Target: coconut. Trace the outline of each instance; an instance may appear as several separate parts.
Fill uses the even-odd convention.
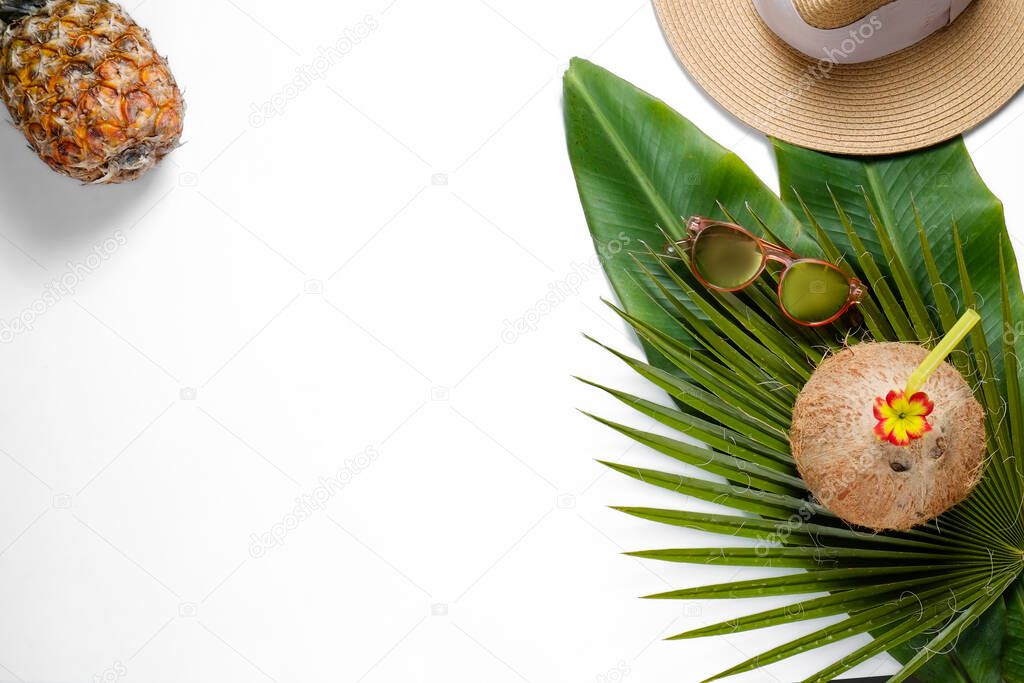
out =
[[[962,376],[951,364],[943,363],[930,377],[923,388],[935,406],[928,419],[932,431],[902,447],[880,439],[873,430],[877,422],[873,414],[874,400],[894,389],[902,389],[913,371],[929,353],[922,346],[900,343],[860,343],[825,360],[814,373],[795,402],[790,437],[792,452],[800,474],[817,500],[848,523],[874,530],[906,530],[924,523],[965,499],[980,479],[985,452],[985,413]]]

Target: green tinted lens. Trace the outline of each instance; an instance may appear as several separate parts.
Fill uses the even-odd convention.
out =
[[[846,275],[833,267],[825,264],[809,262],[798,262],[788,269],[783,278],[780,291],[782,306],[791,317],[805,323],[819,323],[830,319],[843,309],[849,299],[850,291],[850,280]]]
[[[703,230],[697,238],[693,252],[693,265],[698,275],[711,286],[723,289],[735,289],[751,281],[759,272],[763,264],[764,256],[756,239],[738,230],[722,225],[712,225]]]

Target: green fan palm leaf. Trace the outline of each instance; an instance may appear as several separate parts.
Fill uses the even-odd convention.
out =
[[[575,60],[566,76],[566,119],[569,150],[588,223],[620,305],[608,304],[636,333],[648,353],[646,362],[609,348],[636,374],[668,393],[673,406],[588,381],[662,427],[658,434],[597,417],[598,422],[671,459],[706,472],[708,479],[617,463],[603,464],[638,481],[732,509],[733,514],[644,507],[616,508],[639,519],[743,540],[733,546],[639,550],[630,555],[658,561],[795,569],[797,573],[663,592],[650,598],[681,600],[791,596],[795,603],[679,634],[676,638],[706,637],[841,614],[843,618],[722,672],[716,678],[747,671],[869,632],[874,639],[806,680],[826,681],[885,651],[905,663],[894,682],[916,674],[928,681],[1024,680],[1024,527],[1021,449],[1024,436],[1019,354],[1024,346],[1017,324],[1024,319],[1024,299],[998,202],[981,183],[959,140],[918,154],[872,160],[833,157],[774,142],[784,189],[780,200],[733,155],[717,146],[667,106],[591,64]],[[787,439],[795,397],[823,357],[863,340],[908,341],[932,347],[968,307],[978,309],[983,321],[949,358],[966,377],[986,411],[987,449],[984,476],[967,500],[928,524],[906,532],[874,534],[853,529],[810,497],[794,466]],[[694,279],[684,257],[649,247],[683,235],[680,215],[703,214],[731,219],[803,255],[825,257],[867,283],[869,293],[856,314],[827,329],[796,326],[779,311],[772,272],[741,293],[710,292]],[[614,253],[602,247],[614,239],[630,247]]]
[[[966,352],[979,399],[987,408],[991,448],[987,475],[969,500],[918,534],[931,537],[928,550],[908,543],[898,543],[901,550],[877,549],[869,536],[858,546],[841,545],[827,534],[788,534],[785,542],[796,545],[762,548],[672,549],[635,552],[634,556],[665,561],[750,566],[803,568],[811,571],[895,564],[920,568],[948,567],[945,577],[917,575],[898,584],[899,592],[891,594],[874,582],[788,607],[790,612],[819,616],[847,613],[856,616],[777,649],[753,659],[759,666],[883,626],[896,645],[916,636],[921,623],[944,625],[936,641],[906,662],[906,672],[914,671],[941,649],[934,646],[953,633],[959,633],[992,604],[1021,571],[1022,529],[1012,499],[1020,484],[1008,475],[1016,469],[1016,456],[1010,449],[1008,422],[996,383],[985,337],[978,332]],[[795,511],[805,511],[811,521],[830,514],[793,495],[772,497],[752,495],[751,489],[778,494],[785,480],[766,481],[754,477],[752,452],[738,447],[728,438],[715,441],[713,423],[702,421],[704,428],[695,434],[678,415],[685,411],[653,404],[621,392],[604,389],[646,415],[708,443],[708,450],[693,449],[687,462],[745,486],[745,493],[724,489],[727,498],[716,497],[711,500],[776,520],[776,537]],[[727,403],[753,399],[764,388],[756,377],[715,373],[715,379],[695,377],[686,370],[697,362],[690,358],[675,367]],[[708,347],[728,342],[733,350],[750,358],[768,352],[739,327],[720,327],[713,343],[707,330],[695,331],[692,316],[679,315],[678,322],[691,333],[694,346],[723,361]],[[719,635],[736,629],[761,628],[781,623],[788,615],[784,608],[692,632],[685,637]],[[670,455],[682,442],[602,420],[606,424],[643,444]],[[672,363],[684,357],[680,345],[622,313]],[[891,308],[923,300],[918,292],[896,288],[901,295],[878,305],[892,322]],[[632,476],[678,490],[678,482],[670,474],[635,471]],[[650,275],[650,294],[681,307],[681,301]],[[690,300],[701,299],[698,310],[712,305],[712,297],[692,287],[679,287]],[[884,641],[829,669],[830,675],[863,655],[885,651]],[[905,603],[905,592],[925,604],[923,616]],[[959,290],[973,291],[967,271],[961,267]],[[947,604],[949,594],[967,606],[959,610]],[[926,345],[936,339],[929,330],[925,338],[909,337]],[[905,268],[894,253],[890,269]],[[655,259],[664,270],[674,269],[665,259]],[[851,258],[866,273],[865,259]],[[772,391],[774,405],[786,394]],[[715,453],[734,456],[732,461],[713,457]],[[776,417],[775,426],[785,428],[785,421]],[[911,315],[901,308],[908,327]],[[729,673],[747,670],[742,664]],[[962,264],[962,249],[957,246],[958,259]],[[681,268],[674,278],[686,278]],[[966,295],[965,305],[976,304]],[[954,245],[960,244],[954,229]],[[702,366],[717,362],[708,358]],[[889,602],[872,608],[880,600]]]

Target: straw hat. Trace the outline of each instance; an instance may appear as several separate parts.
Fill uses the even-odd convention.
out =
[[[737,0],[653,0],[667,40],[686,69],[711,97],[752,127],[792,143],[824,151],[854,154],[887,154],[921,148],[949,139],[981,123],[1006,103],[1024,84],[1024,2],[1018,0]]]

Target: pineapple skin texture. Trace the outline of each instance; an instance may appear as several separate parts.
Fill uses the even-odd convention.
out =
[[[14,121],[43,161],[56,171],[89,184],[118,183],[137,179],[180,144],[185,104],[166,60],[156,52],[147,31],[138,26],[119,5],[103,0],[50,0],[39,11],[9,25],[0,38],[0,93]]]

